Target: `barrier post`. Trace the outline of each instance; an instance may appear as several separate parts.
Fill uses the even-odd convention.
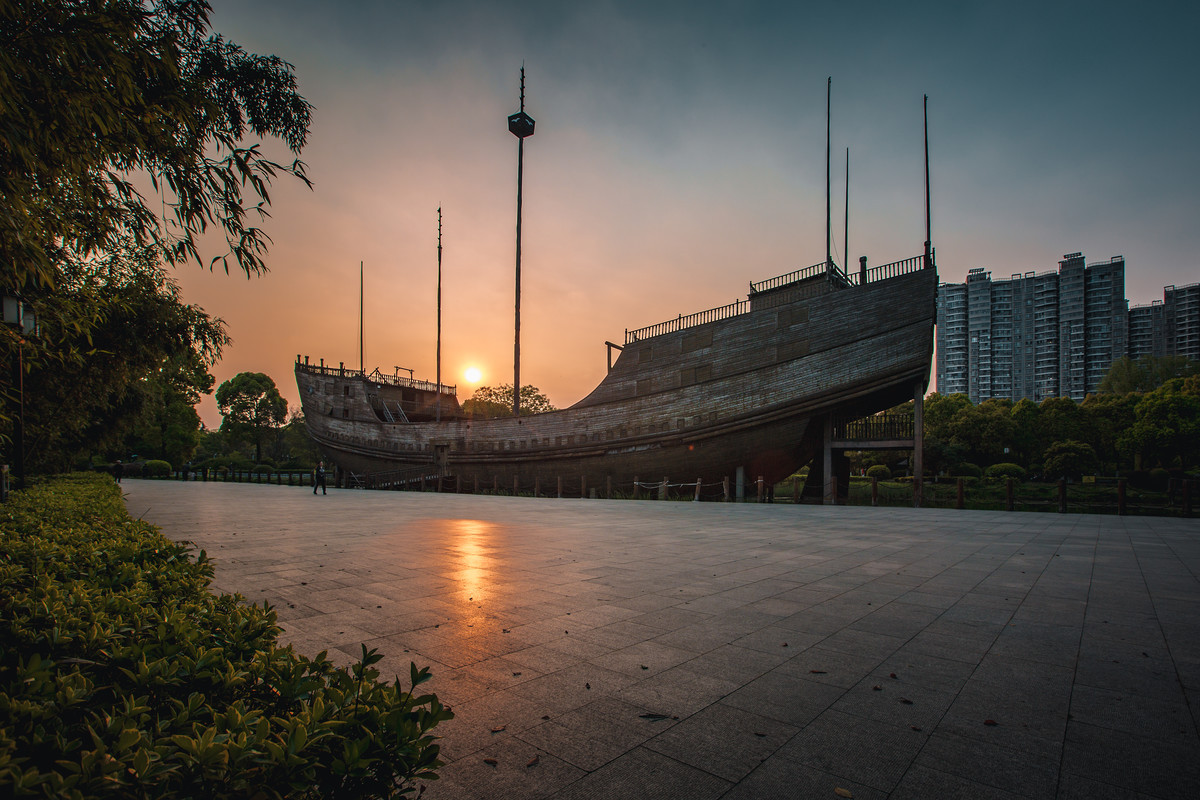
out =
[[[1060,479],[1058,482],[1058,513],[1066,513],[1066,483],[1065,479]]]
[[[668,492],[668,479],[665,475],[659,489],[659,500],[666,500]]]
[[[961,510],[965,508],[965,483],[964,478],[960,476],[956,480],[957,497],[956,500],[956,509]]]
[[[1118,478],[1118,515],[1126,515],[1126,478]]]
[[[878,505],[878,478],[874,475],[871,479],[871,504],[873,507]]]
[[[701,478],[698,477],[696,481],[695,487],[695,491],[693,500],[698,502],[700,499],[701,489],[702,483]]]

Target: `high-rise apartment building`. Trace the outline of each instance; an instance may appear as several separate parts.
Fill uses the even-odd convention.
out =
[[[1072,253],[1060,261],[1058,272],[1016,274],[1007,280],[992,280],[991,274],[980,268],[970,270],[966,284],[943,284],[939,287],[937,342],[937,387],[943,393],[964,392],[976,403],[990,398],[1035,399],[1067,395],[1079,401],[1095,388],[1115,359],[1125,354],[1129,345],[1129,316],[1124,295],[1124,257],[1087,265],[1081,253]]]
[[[1135,306],[1129,309],[1129,337],[1128,354],[1132,359],[1147,355],[1158,357],[1170,355],[1184,356],[1200,362],[1200,283],[1181,287],[1170,286],[1164,287],[1164,299],[1147,305]]]

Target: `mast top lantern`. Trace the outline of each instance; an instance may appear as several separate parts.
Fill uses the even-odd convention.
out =
[[[524,66],[521,70],[521,92],[520,99],[521,107],[519,112],[508,117],[508,128],[511,133],[521,139],[534,135],[535,121],[524,111],[525,99],[525,87]]]

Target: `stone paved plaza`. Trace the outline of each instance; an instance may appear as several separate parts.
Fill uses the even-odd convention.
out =
[[[324,649],[347,664],[364,643],[384,654],[383,674],[407,676],[409,660],[433,668],[431,688],[457,715],[439,728],[446,763],[425,798],[940,798],[1191,798],[1200,793],[1200,520],[967,511],[639,501],[563,500],[335,490],[317,497],[307,488],[130,480],[123,484],[130,512],[206,549],[216,564],[215,588],[274,605],[288,641],[310,655]]]

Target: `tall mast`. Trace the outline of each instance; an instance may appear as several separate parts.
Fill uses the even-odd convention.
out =
[[[924,129],[925,173],[925,206],[926,238],[924,243],[925,251],[925,267],[929,269],[932,265],[931,242],[930,186],[929,166],[928,122],[927,107],[929,95],[925,94],[923,104]]]
[[[508,117],[509,131],[519,139],[518,152],[516,239],[515,300],[514,371],[513,396],[513,415],[520,416],[520,311],[521,289],[521,237],[522,203],[523,151],[523,140],[534,133],[535,122],[525,111],[525,86],[524,65],[521,69],[520,96],[520,112]]]
[[[848,243],[849,197],[849,149],[847,146],[846,151],[845,199],[844,226],[844,251],[843,255],[844,263],[844,268],[848,275],[852,262]]]
[[[826,166],[827,190],[826,195],[827,203],[826,232],[826,268],[828,272],[832,262],[831,253],[832,240],[831,227],[831,191],[830,168],[830,127],[831,75],[827,80],[827,139]]]
[[[363,353],[364,349],[364,334],[363,311],[363,263],[360,259],[360,329],[359,333],[360,355],[360,372],[365,375],[365,366]]]
[[[440,422],[441,418],[441,397],[442,393],[441,372],[441,313],[442,253],[442,215],[440,205],[437,210],[438,214],[437,276],[437,331],[436,364],[437,395],[435,401],[435,421]]]

